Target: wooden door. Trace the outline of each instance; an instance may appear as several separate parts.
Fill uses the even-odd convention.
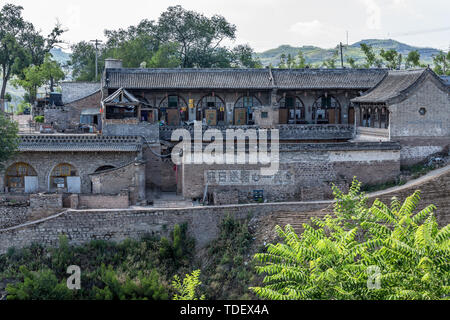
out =
[[[336,116],[335,109],[329,109],[327,110],[328,116],[329,124],[335,124],[336,122]]]
[[[177,126],[180,124],[180,120],[179,113],[178,109],[167,109],[167,124],[170,126]]]
[[[354,125],[355,121],[355,109],[353,108],[349,108],[348,119],[348,124],[350,125]]]
[[[237,125],[245,125],[246,123],[246,109],[244,108],[237,108],[235,109],[234,120],[234,124]]]
[[[288,109],[282,108],[280,108],[279,111],[279,124],[287,124],[288,120]]]
[[[206,124],[210,126],[216,126],[217,124],[217,110],[215,109],[207,109],[206,108],[205,113]]]

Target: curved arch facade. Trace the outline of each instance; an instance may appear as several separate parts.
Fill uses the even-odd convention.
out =
[[[225,104],[224,100],[220,97],[216,95],[206,95],[201,98],[197,104],[197,115],[196,117],[197,121],[204,121],[207,125],[214,126],[221,124],[225,122]]]
[[[81,181],[78,170],[72,165],[68,163],[59,163],[51,170],[48,183],[50,192],[65,192],[80,193],[79,189],[81,188]]]
[[[168,95],[160,102],[158,110],[159,110],[159,119],[162,120],[169,125],[173,125],[175,126],[180,124],[180,122],[189,120],[188,107],[185,99],[179,95],[172,94],[174,95]]]
[[[24,192],[33,191],[33,187],[27,184],[33,183],[28,179],[32,177],[36,179],[36,185],[37,183],[37,173],[33,167],[27,163],[23,162],[17,162],[8,167],[5,172],[5,187],[7,187],[10,192]]]
[[[312,108],[312,118],[315,124],[341,124],[341,105],[337,98],[331,95],[323,95],[318,98],[315,101]]]
[[[254,124],[254,117],[253,113],[255,108],[263,106],[261,102],[257,97],[253,95],[243,95],[237,99],[234,105],[233,117],[233,121],[234,125],[243,125],[247,124],[251,125]]]
[[[302,100],[297,96],[289,95],[285,95],[278,101],[280,108],[279,124],[306,124],[306,109],[304,104]]]

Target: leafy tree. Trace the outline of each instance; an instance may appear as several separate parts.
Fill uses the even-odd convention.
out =
[[[220,47],[221,43],[225,40],[235,40],[236,26],[231,24],[223,17],[219,15],[215,15],[209,18],[197,12],[185,9],[178,5],[170,7],[161,14],[157,24],[155,37],[162,43],[170,42],[179,44],[179,54],[182,62],[181,66],[184,68],[193,67],[207,67],[202,64],[204,58],[199,61],[201,54],[206,55],[214,54],[215,50]]]
[[[349,67],[354,69],[358,68],[358,64],[357,66],[355,59],[351,58],[353,57],[348,57],[350,58],[347,58],[347,63],[351,66]]]
[[[154,53],[149,62],[148,66],[151,68],[175,68],[180,66],[181,62],[177,53],[178,51],[178,45],[174,43],[168,43],[170,44],[163,45],[159,47],[158,51]]]
[[[450,293],[449,281],[450,241],[450,226],[439,229],[434,213],[435,206],[431,205],[415,214],[421,192],[413,193],[403,204],[394,198],[390,207],[378,200],[369,208],[365,205],[366,199],[359,194],[360,184],[355,181],[348,195],[344,195],[335,189],[337,204],[334,211],[334,216],[327,216],[324,220],[313,219],[315,227],[305,224],[303,234],[298,237],[290,225],[284,229],[277,227],[277,233],[284,242],[267,246],[267,253],[256,254],[255,258],[259,265],[256,270],[262,274],[266,274],[262,287],[250,288],[261,298],[277,300],[314,299],[363,299],[385,300],[390,299],[446,299]]]
[[[299,51],[297,57],[296,66],[294,67],[299,68],[305,68],[310,66],[306,63],[306,59],[302,51]]]
[[[61,68],[59,63],[51,59],[51,55],[47,53],[43,64],[38,66],[34,65],[24,69],[22,78],[17,78],[12,80],[12,84],[16,87],[20,86],[24,88],[27,92],[27,96],[30,103],[34,103],[36,99],[37,92],[38,88],[45,84],[49,84],[50,92],[54,92],[54,88],[56,83],[63,79],[64,79],[65,75]]]
[[[4,99],[7,82],[15,75],[20,78],[24,77],[22,71],[31,64],[38,65],[42,64],[46,55],[56,44],[60,42],[59,38],[64,31],[58,23],[48,37],[43,37],[34,27],[30,22],[25,21],[22,15],[23,7],[11,4],[7,4],[2,7],[0,14],[0,65],[2,69],[2,78],[3,82],[0,94],[0,99]]]
[[[446,53],[442,51],[438,54],[433,56],[434,72],[435,72],[440,75],[450,75],[450,67],[449,69],[450,61],[450,50],[446,55]]]
[[[390,69],[395,70],[400,69],[402,62],[402,55],[397,52],[396,50],[392,49],[386,51],[382,49],[381,48],[380,55],[386,62],[386,66]]]
[[[420,53],[416,50],[409,52],[405,62],[405,68],[408,69],[412,67],[418,67],[422,66],[420,62]]]
[[[15,154],[17,150],[19,143],[18,131],[18,127],[17,123],[11,120],[0,110],[0,172],[4,168],[3,164]]]
[[[233,48],[231,53],[232,57],[232,61],[231,65],[234,67],[243,68],[262,68],[262,62],[257,58],[255,58],[255,53],[253,49],[248,45],[239,45]]]
[[[362,66],[365,68],[380,67],[382,66],[382,62],[379,58],[378,60],[376,53],[374,51],[372,46],[362,43],[360,46],[365,56],[365,60],[366,60],[365,64]]]
[[[190,274],[186,274],[185,278],[181,282],[181,280],[176,274],[172,283],[172,287],[176,292],[173,297],[173,300],[205,300],[205,295],[200,295],[198,292],[198,288],[201,284],[199,279],[200,275],[200,270],[195,270]]]
[[[72,75],[75,80],[80,81],[94,81],[100,79],[95,79],[95,48],[93,44],[83,41],[76,44],[71,47],[72,51],[71,58],[69,64],[72,68]],[[99,59],[98,63],[101,70],[104,66],[103,59]]]

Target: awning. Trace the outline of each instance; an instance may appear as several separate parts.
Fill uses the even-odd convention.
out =
[[[87,109],[83,109],[81,113],[81,115],[87,116],[92,115],[98,115],[100,114],[100,110],[96,108],[91,108]]]

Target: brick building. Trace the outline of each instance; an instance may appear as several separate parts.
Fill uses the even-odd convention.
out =
[[[448,151],[450,135],[449,122],[450,107],[449,88],[430,69],[410,71],[390,71],[383,69],[312,69],[290,70],[252,69],[125,69],[118,60],[107,60],[100,89],[97,84],[68,83],[63,91],[64,110],[56,110],[53,115],[64,120],[66,133],[53,136],[23,136],[19,156],[6,164],[6,171],[0,177],[0,192],[57,192],[65,194],[118,194],[127,189],[132,204],[151,200],[156,192],[176,192],[186,199],[209,199],[215,204],[257,201],[318,200],[331,198],[330,185],[348,186],[355,175],[365,184],[377,184],[395,180],[399,174],[401,165],[417,163],[436,153]],[[260,176],[261,164],[174,164],[169,156],[178,140],[172,141],[172,133],[184,128],[194,141],[194,123],[202,123],[203,148],[219,134],[225,136],[227,129],[239,129],[244,139],[250,130],[279,129],[279,172],[272,176]],[[70,128],[81,124],[91,125],[96,134],[69,135]],[[212,135],[210,129],[215,129],[216,136]]]

